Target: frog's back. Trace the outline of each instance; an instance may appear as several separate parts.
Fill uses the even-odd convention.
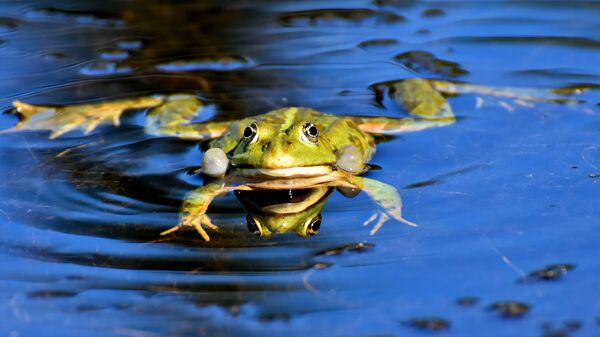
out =
[[[297,108],[298,110],[295,120],[299,123],[311,122],[316,125],[319,132],[319,141],[328,142],[331,148],[336,152],[345,147],[351,146],[357,149],[362,155],[364,161],[368,161],[373,155],[375,148],[375,143],[372,135],[361,130],[352,117],[344,116],[340,116],[324,113],[308,108]]]

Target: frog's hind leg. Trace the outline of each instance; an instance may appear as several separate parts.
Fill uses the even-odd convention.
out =
[[[579,94],[586,89],[552,88],[548,89],[542,88],[510,87],[498,87],[476,84],[453,82],[441,80],[427,80],[436,91],[449,95],[469,94],[478,95],[477,97],[483,101],[483,97],[494,97],[498,99],[505,99],[518,105],[531,107],[533,103],[539,102],[554,103],[578,103],[579,101],[571,96]]]
[[[376,134],[393,134],[418,131],[430,128],[447,126],[454,123],[456,119],[450,105],[444,96],[430,84],[429,80],[421,79],[408,79],[395,84],[389,91],[393,94],[395,101],[412,117],[398,118],[376,117],[352,117],[358,125],[360,129],[366,132]]]
[[[218,183],[210,183],[188,193],[184,200],[180,215],[179,221],[177,225],[160,233],[161,236],[167,235],[175,232],[184,227],[193,227],[204,240],[208,242],[210,238],[203,226],[210,228],[213,230],[217,231],[218,227],[212,223],[211,219],[206,214],[208,207],[214,198],[228,192],[231,188]]]
[[[147,116],[145,130],[149,134],[159,136],[167,136],[180,138],[190,140],[203,140],[217,138],[221,136],[231,122],[198,123],[193,123],[191,120],[206,108],[204,103],[196,96],[184,94],[167,96],[164,103],[151,109]]]
[[[77,129],[82,130],[86,134],[91,132],[99,125],[111,123],[117,127],[120,123],[121,116],[126,110],[147,108],[157,106],[163,102],[163,96],[150,96],[146,97],[123,99],[97,103],[91,103],[62,106],[48,106],[34,105],[14,100],[13,105],[20,118],[20,122],[13,128],[5,132],[13,132],[21,130],[51,130],[50,139],[56,138],[67,132]]]

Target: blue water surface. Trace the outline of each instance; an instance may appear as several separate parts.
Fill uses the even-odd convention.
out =
[[[0,129],[7,130],[19,120],[10,110],[12,100],[41,104],[70,104],[160,93],[194,93],[210,102],[214,120],[232,120],[287,106],[303,106],[338,115],[398,116],[404,113],[389,97],[381,99],[382,83],[418,77],[477,84],[497,88],[581,88],[577,103],[538,102],[531,104],[473,93],[448,97],[458,121],[451,126],[405,134],[380,144],[372,162],[383,169],[369,172],[368,176],[395,186],[402,193],[404,217],[420,225],[415,228],[390,221],[374,236],[362,225],[375,207],[363,193],[349,200],[335,192],[324,207],[322,228],[315,237],[301,238],[291,234],[260,239],[247,232],[244,212],[232,195],[217,200],[208,211],[222,230],[207,244],[190,231],[167,239],[158,234],[176,223],[182,197],[202,181],[187,171],[200,163],[198,144],[143,134],[143,112],[128,113],[121,127],[104,126],[88,135],[74,131],[52,141],[44,131],[0,134],[0,325],[2,336],[426,336],[596,336],[600,331],[600,261],[598,257],[600,237],[600,122],[599,1],[284,1],[174,2],[154,0],[122,1],[5,1],[0,4],[0,104],[8,114],[0,115]],[[395,56],[420,51],[432,53],[434,60],[452,62],[463,71],[458,73],[430,65],[401,63]],[[530,308],[518,317],[508,317],[491,308],[500,301],[516,301]],[[551,280],[526,276],[553,263],[575,267]],[[422,327],[436,317],[448,325]],[[322,252],[348,246],[349,250]]]

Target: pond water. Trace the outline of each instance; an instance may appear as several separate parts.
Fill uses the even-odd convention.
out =
[[[397,187],[403,196],[405,218],[420,225],[416,228],[390,221],[373,237],[363,225],[374,206],[362,193],[350,200],[334,192],[324,207],[321,231],[307,239],[291,234],[262,239],[247,232],[244,211],[232,195],[216,200],[208,212],[221,229],[207,244],[192,231],[162,238],[159,233],[176,223],[182,197],[202,181],[188,171],[200,164],[201,154],[196,143],[144,135],[142,112],[130,113],[119,128],[105,126],[86,136],[77,131],[49,141],[47,132],[23,132],[0,135],[0,304],[0,334],[7,336],[358,336],[421,336],[434,329],[441,336],[591,336],[600,333],[600,248],[600,186],[600,96],[597,89],[600,84],[600,3],[592,1],[496,1],[492,2],[392,0],[360,1],[228,1],[226,6],[210,1],[5,1],[0,4],[0,105],[9,113],[12,100],[41,104],[70,104],[160,93],[198,93],[212,105],[202,119],[231,120],[287,106],[304,106],[339,115],[397,116],[403,112],[381,92],[382,83],[417,77],[457,81],[496,87],[579,88],[578,102],[524,104],[504,98],[462,94],[448,98],[459,121],[447,127],[406,134],[380,144],[372,162],[382,168],[367,175]],[[18,121],[15,114],[0,115],[0,129],[8,129]]]

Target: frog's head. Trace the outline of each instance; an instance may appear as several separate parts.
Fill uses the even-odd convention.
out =
[[[241,140],[232,152],[231,163],[233,167],[249,170],[256,174],[281,177],[304,176],[315,176],[330,173],[336,161],[335,151],[326,135],[322,134],[325,128],[319,121],[313,110],[301,108],[286,108],[257,118],[245,120],[246,125],[240,125]]]
[[[295,232],[300,236],[305,237],[317,234],[321,224],[321,211],[333,188],[327,187],[319,187],[309,189],[278,191],[267,190],[259,191],[236,191],[236,195],[248,212],[246,220],[249,231],[261,237],[268,237],[275,233]]]

